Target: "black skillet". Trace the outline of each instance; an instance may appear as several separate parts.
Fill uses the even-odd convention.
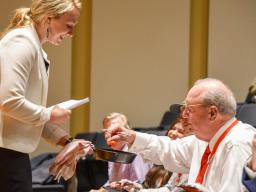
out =
[[[136,154],[128,152],[116,150],[103,148],[96,148],[95,147],[94,152],[96,159],[118,163],[127,164],[132,163],[136,156]]]

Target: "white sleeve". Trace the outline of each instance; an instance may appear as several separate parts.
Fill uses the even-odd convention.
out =
[[[53,124],[48,122],[49,123],[46,123],[42,132],[42,137],[48,142],[55,145],[60,141],[60,139],[64,137],[65,136],[69,135],[63,128],[58,125]]]
[[[196,141],[194,136],[190,136],[180,139],[174,140],[170,140],[170,138],[165,136],[159,136],[142,133],[136,132],[136,137],[134,142],[132,146],[130,147],[130,151],[140,154],[142,158],[146,161],[156,164],[162,164],[167,170],[175,172],[184,173],[189,173],[190,165],[192,159],[193,153],[194,143]]]

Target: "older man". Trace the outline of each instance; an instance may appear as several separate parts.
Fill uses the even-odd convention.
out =
[[[188,173],[189,177],[188,181],[191,185],[197,183],[203,185],[208,191],[215,192],[225,192],[229,191],[236,192],[240,192],[244,190],[241,180],[243,166],[247,159],[251,153],[251,143],[255,130],[252,126],[240,122],[235,118],[236,104],[235,98],[229,88],[219,80],[208,78],[197,81],[187,94],[184,105],[182,115],[188,119],[194,129],[195,136],[190,136],[177,141],[171,141],[165,137],[159,137],[137,132],[120,127],[112,129],[109,137],[114,141],[124,140],[130,144],[130,151],[139,153],[143,158],[156,164],[163,164],[167,169],[175,172]],[[120,133],[125,131],[127,134]]]

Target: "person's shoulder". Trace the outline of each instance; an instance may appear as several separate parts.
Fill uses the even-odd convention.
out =
[[[237,126],[236,126],[231,130],[230,134],[226,137],[225,141],[231,146],[236,145],[241,145],[245,144],[246,145],[250,145],[252,141],[254,134],[256,134],[256,129],[252,126],[248,124],[244,123],[240,121]]]
[[[1,40],[1,44],[5,46],[11,45],[16,43],[17,44],[21,42],[25,44],[25,45],[29,45],[34,47],[35,48],[39,48],[40,46],[39,42],[36,39],[34,29],[31,27],[33,26],[27,26],[25,27],[17,28],[10,31],[6,34],[5,34]]]
[[[30,38],[31,34],[31,31],[30,27],[19,27],[21,28],[16,28],[11,30],[7,33],[5,34],[1,40],[2,41],[6,41],[12,38],[14,38],[18,36],[27,37],[25,38]]]
[[[239,138],[243,136],[256,134],[256,128],[249,124],[241,122],[240,120],[237,125],[237,127],[236,125],[233,129],[233,131],[231,131],[231,134],[237,135],[238,137]]]

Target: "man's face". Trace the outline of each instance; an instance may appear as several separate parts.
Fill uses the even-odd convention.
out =
[[[185,100],[185,102],[182,113],[183,118],[186,118],[188,123],[192,126],[194,133],[197,138],[206,141],[210,140],[209,139],[209,130],[208,107],[204,105],[203,100],[201,96],[202,89],[195,87],[193,87],[189,92]]]

